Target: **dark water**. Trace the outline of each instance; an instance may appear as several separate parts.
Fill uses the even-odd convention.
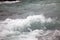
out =
[[[60,19],[60,4],[59,3],[60,3],[60,1],[59,0],[21,0],[21,2],[20,3],[15,3],[15,4],[0,4],[0,20],[3,20],[9,17],[9,18],[12,18],[15,19],[15,18],[23,18],[29,15],[40,14],[42,13],[45,14],[45,16],[47,16],[47,17],[58,17],[58,19]],[[11,16],[14,16],[14,17],[11,17]],[[14,14],[17,14],[17,15]],[[23,15],[21,16],[21,15]],[[17,15],[18,15],[18,16]]]

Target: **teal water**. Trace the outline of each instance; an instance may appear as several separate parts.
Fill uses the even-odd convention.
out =
[[[18,18],[25,18],[29,15],[33,15],[38,14],[38,15],[42,13],[47,17],[53,17],[51,18],[56,17],[58,17],[58,20],[60,18],[59,14],[60,16],[60,3],[59,5],[60,1],[58,0],[29,0],[25,1],[23,0],[19,3],[11,4],[0,4],[1,15],[5,16],[5,18],[3,17],[1,18],[0,16],[1,19],[0,20],[3,20],[7,18],[7,17],[15,19]],[[19,16],[15,16],[17,14]],[[10,17],[13,15],[14,17]],[[22,16],[21,17],[21,15],[22,15]]]

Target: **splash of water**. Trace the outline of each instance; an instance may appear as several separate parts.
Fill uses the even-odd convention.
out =
[[[57,35],[58,32],[58,35],[60,34],[60,31],[57,30],[46,30],[46,29],[49,29],[49,28],[52,29],[52,28],[55,28],[55,26],[53,27],[53,25],[57,25],[54,20],[50,18],[45,18],[44,15],[41,14],[41,15],[33,15],[33,16],[29,16],[27,18],[24,19],[10,19],[8,18],[6,20],[1,22],[1,24],[0,24],[1,26],[0,27],[2,28],[0,30],[1,32],[0,32],[1,34],[0,35],[2,37],[1,40],[4,39],[4,40],[52,40],[55,39],[56,36],[55,35]],[[52,26],[51,25],[52,25]],[[56,27],[57,27],[57,26]],[[50,27],[51,27],[51,28]],[[48,37],[48,38],[47,37]]]

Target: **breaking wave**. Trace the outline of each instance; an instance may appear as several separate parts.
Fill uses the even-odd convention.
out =
[[[36,15],[28,16],[27,18],[23,19],[12,19],[8,18],[4,21],[0,22],[1,23],[0,26],[0,37],[1,35],[0,40],[52,40],[56,38],[56,35],[59,35],[60,35],[60,31],[58,30],[60,27],[60,22],[55,19],[48,18],[44,18],[46,17],[42,14],[40,15]],[[58,37],[60,36],[57,36]],[[57,38],[57,39],[58,39],[59,38]]]

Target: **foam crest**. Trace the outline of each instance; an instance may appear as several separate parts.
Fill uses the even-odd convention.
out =
[[[13,28],[21,28],[18,30],[22,29],[21,30],[27,27],[28,29],[28,27],[32,27],[32,24],[38,23],[36,25],[39,23],[51,22],[52,20],[53,19],[49,18],[48,19],[43,16],[45,15],[40,14],[42,15],[37,15],[29,16],[25,19],[11,19],[7,18],[4,22],[3,20],[3,23],[7,23],[5,25],[7,29],[11,30]]]
[[[53,22],[53,19],[50,18],[45,18],[45,16],[42,14],[41,15],[32,15],[32,16],[29,16],[27,18],[24,19],[10,19],[10,18],[8,18],[6,20],[1,22],[2,23],[0,27],[2,27],[3,26],[3,28],[1,29],[2,31],[1,31],[1,36],[4,35],[3,37],[6,37],[4,38],[5,40],[40,40],[41,37],[41,40],[42,40],[42,39],[44,40],[44,39],[48,39],[46,38],[47,36],[46,35],[49,35],[49,38],[51,37],[49,33],[51,32],[53,33],[52,31],[45,31],[43,29],[46,29],[46,27],[45,27],[46,24],[45,23],[47,23],[48,24],[49,23],[50,24],[51,22]],[[48,28],[50,25],[48,25]],[[3,28],[5,28],[3,29]],[[42,36],[40,37],[40,36]],[[4,25],[4,26],[3,25]],[[42,30],[41,29],[42,29]],[[45,33],[45,34],[44,33]],[[46,37],[45,36],[46,36]],[[43,39],[44,38],[44,39]],[[51,38],[52,39],[52,38]],[[49,40],[49,39],[48,40]]]

